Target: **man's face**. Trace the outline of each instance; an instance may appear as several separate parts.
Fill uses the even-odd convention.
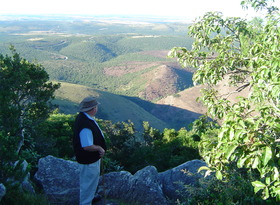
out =
[[[97,106],[94,108],[89,112],[90,116],[95,116],[95,114],[96,114],[98,110],[98,106]]]

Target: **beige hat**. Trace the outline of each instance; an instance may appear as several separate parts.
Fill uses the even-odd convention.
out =
[[[100,103],[98,102],[97,102],[96,98],[90,96],[85,98],[84,98],[80,104],[79,107],[79,112],[86,112],[97,106]]]

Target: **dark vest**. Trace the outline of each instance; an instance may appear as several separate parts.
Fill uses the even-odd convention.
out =
[[[87,128],[91,130],[93,134],[93,137],[94,145],[98,145],[102,147],[105,151],[106,150],[106,146],[105,141],[100,130],[97,125],[94,121],[89,119],[84,113],[80,112],[77,116],[75,121],[74,128],[73,146],[77,162],[81,164],[90,164],[100,159],[99,153],[97,151],[93,152],[86,151],[82,148],[79,134],[82,129]]]

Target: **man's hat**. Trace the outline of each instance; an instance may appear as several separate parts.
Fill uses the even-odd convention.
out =
[[[84,98],[80,104],[79,107],[79,112],[86,112],[92,109],[98,105],[100,103],[98,102],[97,102],[96,98],[90,96],[85,98]]]

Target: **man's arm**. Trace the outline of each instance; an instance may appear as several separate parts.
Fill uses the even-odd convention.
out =
[[[84,128],[80,133],[81,144],[83,149],[86,151],[93,152],[97,151],[98,152],[99,152],[100,157],[103,157],[104,153],[105,155],[105,151],[101,146],[97,145],[94,145],[94,141],[91,130],[87,128]]]
[[[101,146],[97,145],[93,145],[84,147],[83,148],[85,151],[94,152],[96,151],[99,152],[100,157],[103,157],[105,153],[105,151]]]

